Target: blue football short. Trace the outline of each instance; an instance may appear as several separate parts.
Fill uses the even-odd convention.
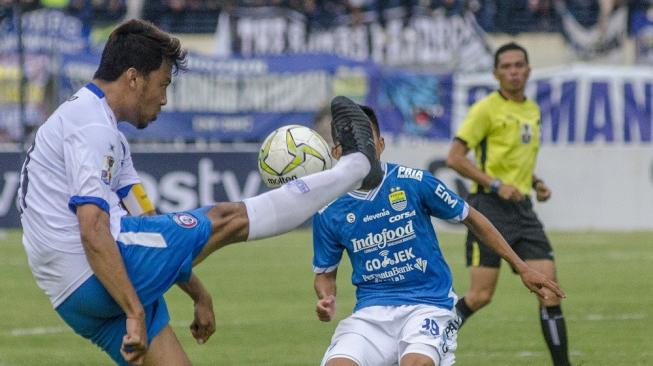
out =
[[[163,294],[177,282],[187,282],[192,272],[192,261],[201,252],[211,233],[211,223],[206,214],[208,206],[197,210],[155,216],[123,217],[121,224],[121,232],[117,241],[129,277],[145,309],[148,343],[169,323],[169,315]],[[122,339],[126,332],[125,324],[126,316],[120,307],[101,284],[94,274],[56,309],[65,322],[79,334],[88,339],[108,353],[120,365],[127,365],[120,354]]]

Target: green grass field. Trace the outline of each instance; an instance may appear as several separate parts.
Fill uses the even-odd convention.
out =
[[[315,317],[312,284],[310,231],[298,231],[273,239],[231,246],[215,254],[195,270],[213,293],[218,325],[218,331],[206,345],[196,346],[187,328],[192,318],[192,304],[178,288],[172,289],[167,297],[175,330],[195,365],[318,365],[337,322],[321,323]],[[653,275],[653,232],[634,233],[551,233],[556,251],[559,277],[568,297],[563,303],[568,329],[572,359],[575,365],[653,365],[653,297],[651,284]],[[111,365],[109,359],[96,348],[70,331],[51,308],[47,299],[32,279],[20,241],[20,231],[7,231],[0,234],[0,366],[73,365]],[[550,365],[549,356],[541,335],[536,301],[505,266],[493,304],[471,318],[458,337],[457,365]],[[442,247],[454,273],[455,285],[460,295],[467,289],[468,278],[463,259],[463,234],[441,234]],[[353,306],[353,290],[349,282],[349,264],[340,269],[338,319],[346,318]]]

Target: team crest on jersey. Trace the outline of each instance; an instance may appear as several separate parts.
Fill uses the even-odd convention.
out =
[[[526,123],[525,123],[521,125],[521,140],[523,144],[527,144],[531,142],[532,136],[532,128],[530,124]]]
[[[190,214],[186,213],[178,213],[173,216],[173,220],[181,227],[189,229],[194,227],[198,225],[198,221],[195,217]]]
[[[406,193],[399,187],[394,187],[390,190],[391,192],[388,197],[392,208],[397,211],[403,211],[407,206]]]
[[[350,212],[346,215],[346,219],[348,223],[354,223],[356,220],[356,216],[355,214]]]
[[[110,155],[105,155],[103,165],[101,173],[101,178],[102,182],[108,185],[110,185],[112,177],[112,171],[115,161],[115,159]]]

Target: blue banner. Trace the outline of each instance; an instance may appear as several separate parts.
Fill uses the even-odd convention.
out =
[[[351,61],[330,55],[298,55],[271,57],[256,59],[219,59],[191,54],[188,61],[189,70],[178,74],[168,92],[168,102],[155,122],[148,128],[140,131],[127,124],[121,124],[121,129],[129,138],[142,139],[204,139],[224,141],[260,141],[269,133],[282,125],[293,124],[312,126],[315,114],[329,102],[333,95],[342,94],[350,96],[362,103],[368,103],[374,100],[378,70],[372,63]],[[99,60],[97,55],[67,55],[62,58],[62,65],[59,83],[59,100],[63,101],[90,80]]]
[[[648,67],[593,66],[582,64],[577,64],[558,69],[540,70],[531,77],[525,93],[538,104],[541,110],[542,142],[547,144],[587,145],[596,144],[650,145],[653,141],[653,78]],[[459,117],[456,122],[462,121],[469,107],[477,100],[496,88],[496,82],[492,81],[489,75],[470,75],[463,78],[459,78],[455,85],[455,109]]]
[[[346,95],[377,110],[381,131],[388,137],[415,136],[435,141],[449,141],[471,104],[498,86],[490,74],[439,74],[378,67],[371,63],[351,61],[330,55],[293,55],[248,59],[220,59],[193,55],[189,60],[190,70],[175,78],[168,94],[168,104],[152,127],[139,131],[126,124],[121,127],[128,137],[138,139],[203,139],[226,142],[233,141],[260,141],[272,130],[287,124],[313,125],[316,114],[328,106],[330,99],[336,95]],[[527,85],[527,93],[542,109],[543,143],[593,143],[597,142],[650,143],[653,135],[651,121],[652,79],[646,67],[603,67],[584,65],[574,65],[566,68],[537,70]],[[62,101],[89,80],[96,67],[98,56],[72,56],[64,58],[60,83]]]
[[[168,102],[155,122],[145,130],[138,130],[129,124],[121,124],[121,130],[130,138],[143,140],[164,139],[201,139],[225,141],[260,141],[273,130],[287,124],[313,125],[316,114],[327,106],[334,95],[345,95],[361,103],[369,105],[377,111],[382,131],[389,136],[410,135],[439,140],[451,139],[451,128],[453,77],[449,74],[425,74],[392,69],[383,70],[371,63],[347,60],[333,55],[291,55],[249,59],[218,59],[205,56],[191,55],[188,64],[189,70],[178,75],[169,89]],[[99,55],[65,55],[62,60],[61,76],[59,82],[59,99],[61,103],[90,79],[99,61]]]

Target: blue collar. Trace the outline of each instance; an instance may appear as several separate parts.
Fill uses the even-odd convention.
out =
[[[105,95],[103,91],[95,84],[93,82],[89,82],[85,87],[95,94],[98,98],[102,99]]]

